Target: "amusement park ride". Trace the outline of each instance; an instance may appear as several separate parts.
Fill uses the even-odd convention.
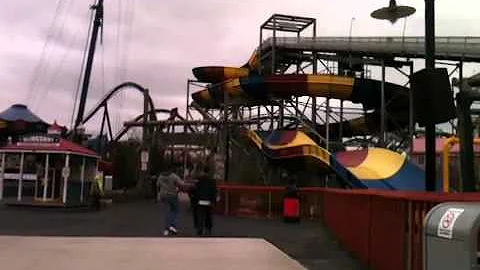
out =
[[[216,119],[248,120],[257,119],[256,125],[244,124],[248,130],[269,130],[296,127],[308,133],[325,151],[336,152],[347,146],[355,146],[364,148],[368,146],[385,147],[395,151],[408,151],[416,134],[414,127],[417,120],[427,114],[421,107],[416,108],[425,115],[414,114],[414,99],[418,100],[425,94],[426,82],[431,74],[427,76],[414,72],[413,59],[431,57],[430,53],[425,54],[425,37],[316,37],[316,19],[282,15],[274,15],[260,27],[260,43],[257,50],[242,68],[220,67],[203,67],[192,70],[198,81],[188,81],[187,101],[191,92],[190,87],[206,82],[207,89],[192,93],[195,111],[203,108],[202,116],[213,111],[221,111]],[[432,115],[443,119],[433,119],[434,124],[448,121],[452,116],[452,94],[448,77],[457,72],[459,77],[463,78],[463,62],[479,62],[479,42],[478,38],[458,37],[436,37],[436,66],[455,66],[449,75],[445,69],[436,69],[437,76],[433,81],[437,82],[443,79],[444,85],[436,85],[436,92],[427,97],[427,102],[421,105],[433,104],[432,109],[443,108]],[[406,87],[386,82],[387,69],[405,75],[406,79],[414,78],[419,91],[411,91]],[[346,113],[347,109],[343,104],[348,101],[363,105],[363,116],[354,118]],[[381,66],[381,80],[370,79],[371,66]],[[279,32],[294,32],[293,37],[277,37]],[[271,30],[274,34],[271,38],[263,39],[264,30]],[[313,28],[312,36],[302,36],[308,27]],[[332,107],[332,99],[340,99],[340,107]],[[318,98],[323,98],[324,102],[318,105]],[[192,106],[188,104],[187,115]],[[446,92],[450,96],[441,98]],[[430,123],[426,133],[431,131]],[[389,165],[378,163],[380,167]],[[427,190],[432,188],[430,182]]]
[[[250,178],[267,183],[277,183],[281,169],[287,169],[303,178],[313,178],[303,184],[319,185],[332,184],[353,188],[373,188],[415,190],[449,190],[431,167],[432,127],[433,131],[433,153],[435,153],[435,125],[457,118],[462,152],[461,160],[464,191],[474,190],[472,119],[470,106],[480,95],[474,89],[479,86],[478,77],[463,79],[463,67],[466,62],[480,63],[480,37],[434,37],[434,32],[427,30],[427,37],[317,37],[317,21],[313,18],[275,14],[260,26],[258,47],[242,67],[198,67],[193,69],[195,80],[187,79],[186,116],[182,117],[176,109],[157,109],[147,88],[133,82],[122,83],[106,94],[88,113],[84,112],[97,39],[103,24],[103,0],[99,0],[92,8],[95,12],[75,124],[70,136],[76,142],[82,142],[82,126],[103,108],[100,138],[106,131],[109,142],[119,141],[131,127],[142,127],[142,146],[139,152],[155,155],[161,153],[182,154],[186,168],[191,155],[207,156],[210,163],[215,161],[216,171],[223,171],[218,178],[227,181],[245,181]],[[144,96],[143,113],[125,123],[123,128],[115,134],[112,130],[108,107],[108,102],[112,96],[125,89],[135,89]],[[417,121],[426,126],[427,174],[408,159],[418,132],[415,128]],[[427,71],[414,72],[414,59],[427,58]],[[396,10],[395,16],[407,16],[413,10],[398,7],[391,1],[390,10]],[[390,84],[388,77],[395,73],[405,77],[405,85]],[[450,79],[456,73],[453,86],[459,87],[456,116]],[[142,172],[139,186],[143,184],[153,165],[149,164],[140,168]],[[394,21],[393,14],[388,16],[379,11],[372,13],[372,17]],[[426,28],[431,29],[434,20],[428,10]],[[168,115],[167,120],[159,120],[158,113]],[[375,79],[374,70],[380,70],[379,79]],[[108,150],[101,148],[101,155],[105,156]],[[455,67],[447,73],[447,69],[434,67]],[[271,37],[264,38],[267,31],[271,31]],[[418,101],[424,99],[424,104],[418,106]]]
[[[427,154],[432,151],[432,129],[435,141],[435,124],[445,122],[454,118],[453,95],[448,78],[456,73],[463,83],[463,67],[466,62],[480,62],[480,39],[473,37],[436,37],[431,29],[433,25],[433,6],[427,0],[426,19],[427,37],[317,37],[316,19],[303,17],[275,14],[260,26],[259,45],[247,63],[241,67],[200,67],[192,69],[197,80],[187,80],[187,95],[186,118],[182,119],[178,114],[161,121],[155,119],[153,102],[148,101],[148,91],[143,91],[141,86],[135,85],[145,96],[144,114],[124,124],[125,128],[119,135],[130,127],[141,126],[144,131],[143,141],[145,149],[150,149],[153,144],[186,154],[193,152],[214,154],[223,158],[223,180],[246,181],[231,171],[231,160],[247,162],[236,162],[235,171],[255,171],[257,178],[272,182],[278,175],[267,173],[265,160],[286,160],[284,168],[299,164],[295,160],[316,156],[304,152],[308,149],[330,156],[315,162],[318,168],[328,167],[338,176],[341,172],[332,168],[332,164],[342,163],[340,158],[334,158],[351,149],[391,150],[384,155],[395,157],[394,152],[409,154],[414,139],[417,135],[415,124],[420,120],[426,127]],[[457,104],[459,109],[464,107],[468,120],[459,119],[459,134],[463,146],[462,171],[465,176],[473,176],[473,144],[464,141],[471,135],[470,107],[459,94]],[[431,152],[427,157],[427,170],[429,174],[426,182],[423,171],[414,179],[421,179],[414,189],[429,190],[439,189],[438,178],[434,167],[432,175]],[[372,17],[393,20],[410,15],[415,9],[397,6],[393,0],[386,10],[372,13]],[[368,187],[361,175],[345,164],[341,164],[355,180],[343,180],[341,185]],[[396,72],[405,76],[406,85],[396,85],[388,82],[388,75]],[[267,158],[250,158],[254,154],[245,142],[245,138],[260,148]],[[414,59],[426,58],[426,71],[414,73]],[[290,139],[278,145],[267,140],[289,133]],[[287,148],[293,148],[291,142],[304,135],[306,140],[295,142],[301,146],[292,155]],[[472,190],[474,177],[463,177],[464,190]],[[380,80],[372,79],[372,67],[380,68]],[[269,145],[286,155],[275,157],[270,149],[264,149]],[[107,97],[94,108],[104,107],[108,120]],[[446,69],[433,69],[434,65],[455,68],[446,74]],[[386,180],[377,175],[368,175],[369,180]],[[278,37],[281,32],[291,33],[291,37]],[[428,101],[421,106],[414,105],[423,98]],[[357,109],[347,103],[361,104],[362,109]],[[379,168],[367,168],[375,174],[379,174]],[[271,37],[265,38],[265,31],[271,31]],[[432,105],[429,111],[425,110],[426,104]],[[377,167],[390,166],[381,162]],[[383,181],[387,188],[396,189]],[[433,115],[427,122],[425,115]],[[428,89],[438,91],[433,94]]]

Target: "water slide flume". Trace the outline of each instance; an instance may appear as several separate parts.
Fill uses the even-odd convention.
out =
[[[370,148],[361,150],[337,152],[333,154],[319,146],[304,133],[297,130],[277,130],[272,132],[272,134],[263,140],[255,131],[249,130],[245,130],[247,136],[268,158],[275,160],[290,160],[297,159],[310,160],[316,162],[316,165],[327,172],[331,171],[337,176],[339,181],[353,188],[369,188],[395,190],[416,191],[424,191],[424,173],[422,169],[408,161],[406,157],[387,149],[379,148]]]
[[[375,110],[364,116],[349,120],[343,121],[343,136],[350,137],[378,131],[380,119],[381,95],[381,82],[376,80],[355,78],[335,75],[272,75],[262,76],[247,68],[221,67],[194,67],[193,72],[199,81],[210,83],[208,87],[192,94],[192,98],[196,103],[205,108],[219,108],[227,96],[229,104],[241,104],[245,106],[267,105],[276,99],[289,99],[293,97],[310,96],[322,97],[346,100],[356,103],[362,104],[365,110]],[[391,129],[408,125],[408,89],[398,85],[385,82],[385,98],[389,101],[386,108],[390,116],[389,120],[396,123],[388,125]],[[330,138],[338,137],[339,123],[330,125],[331,131]],[[325,134],[324,126],[318,125],[317,129],[320,134]]]
[[[228,102],[232,104],[241,104],[247,106],[270,104],[272,100],[304,96],[324,97],[351,101],[355,103],[361,103],[366,111],[374,108],[375,112],[363,117],[344,122],[344,130],[351,133],[343,136],[369,132],[378,127],[378,112],[380,107],[381,85],[380,81],[333,75],[271,75],[263,76],[256,74],[254,67],[250,62],[240,68],[228,67],[199,67],[192,70],[199,81],[210,83],[208,87],[192,94],[192,98],[196,103],[205,108],[218,108],[228,97]],[[272,159],[312,159],[320,167],[326,170],[331,170],[345,183],[354,188],[370,188],[412,190],[424,190],[424,174],[422,170],[397,153],[386,149],[376,148],[370,148],[366,150],[341,152],[333,154],[319,146],[304,133],[297,130],[290,131],[275,131],[263,141],[254,131],[247,131],[248,136],[262,152]],[[392,83],[384,83],[385,98],[390,101],[387,110],[398,123],[406,125],[408,121],[408,89]]]

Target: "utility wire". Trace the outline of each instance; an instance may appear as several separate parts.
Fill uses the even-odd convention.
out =
[[[134,0],[126,0],[126,14],[125,23],[126,27],[124,37],[124,47],[121,68],[122,73],[121,78],[122,82],[126,80],[128,75],[129,57],[129,53],[131,42],[132,31],[132,27],[133,23],[135,10],[134,9],[135,5]],[[122,125],[121,119],[123,118],[123,110],[125,103],[126,97],[126,93],[122,92],[120,96],[120,103],[118,115],[119,121],[118,125],[121,127]]]
[[[33,101],[33,107],[35,111],[39,109],[39,105],[42,104],[43,97],[47,97],[50,89],[50,84],[53,82],[53,77],[56,77],[56,72],[50,74],[52,79],[47,80],[49,76],[47,72],[51,69],[56,71],[59,68],[55,67],[50,68],[50,63],[51,65],[53,61],[50,57],[50,61],[46,61],[44,68],[41,69],[45,71],[43,78],[44,82],[48,81],[50,83],[44,84],[42,88],[36,88],[39,90],[34,92],[34,97],[32,97]],[[61,24],[59,30],[55,32],[52,36],[52,40],[61,40],[63,35],[66,23],[68,12],[69,5],[71,2],[67,0],[64,0],[65,4],[62,12],[60,13],[64,15],[59,18]],[[61,59],[58,66],[62,65],[62,61]],[[37,84],[40,85],[40,82]]]
[[[114,78],[115,84],[121,83],[122,78],[121,77],[121,71],[120,73],[121,65],[121,58],[120,51],[121,39],[123,16],[123,8],[122,10],[123,5],[123,1],[122,0],[118,0],[117,3],[117,17],[116,34],[115,57],[115,67]],[[119,125],[120,120],[120,116],[118,112],[119,111],[115,111],[114,116],[114,125]],[[121,98],[123,94],[121,91],[119,94],[120,98]],[[122,103],[121,105],[119,101],[118,107],[121,107]],[[117,100],[113,100],[114,103],[117,103]]]
[[[35,92],[35,88],[40,72],[44,69],[41,69],[48,46],[51,40],[54,33],[55,28],[54,27],[61,10],[64,4],[64,1],[60,0],[58,0],[56,8],[52,22],[48,30],[46,40],[43,46],[39,61],[37,63],[30,81],[27,95],[26,100],[27,105],[32,98],[32,96]]]

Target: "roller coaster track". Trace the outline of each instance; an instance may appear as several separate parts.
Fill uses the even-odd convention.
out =
[[[178,115],[178,111],[175,107],[174,109],[167,110],[169,109],[157,109],[151,110],[146,113],[148,115],[155,115],[158,113],[166,113],[170,114],[168,120],[175,120],[176,118],[182,121],[186,119],[179,114]],[[123,126],[121,130],[119,130],[113,137],[111,142],[115,142],[122,138],[128,131],[132,126]],[[140,114],[138,115],[131,121],[136,122],[141,122],[145,114]],[[191,132],[195,132],[197,131],[190,126],[186,126]],[[160,130],[161,129],[165,128],[165,126],[160,126]]]
[[[82,120],[81,123],[83,125],[91,119],[102,107],[106,107],[107,105],[108,100],[111,98],[121,90],[126,89],[132,88],[137,90],[138,91],[143,94],[148,90],[137,83],[128,81],[121,84],[117,86],[113,89],[108,92],[103,98],[99,100],[95,106],[88,112]],[[150,109],[151,108],[155,108],[153,101],[150,95],[148,93],[147,96],[148,101]],[[153,119],[151,120],[157,120],[155,114],[152,114]]]

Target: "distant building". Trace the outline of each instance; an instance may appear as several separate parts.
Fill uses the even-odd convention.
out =
[[[15,104],[10,107],[4,111],[0,112],[0,141],[4,143],[6,142],[8,138],[12,138],[15,141],[17,137],[25,134],[34,133],[46,133],[49,126],[49,124],[47,123],[31,111],[30,111],[26,105],[20,104]]]
[[[67,131],[67,128],[63,126],[58,125],[55,119],[54,123],[49,126],[47,130],[47,134],[51,135],[55,135],[63,137]]]
[[[450,186],[455,189],[459,187],[461,183],[460,174],[460,147],[458,143],[450,147],[449,156],[449,168]],[[412,161],[422,168],[425,168],[425,137],[414,139],[412,151]],[[437,179],[443,179],[443,151],[445,143],[448,138],[436,138],[436,169]],[[476,173],[478,170],[478,165],[480,165],[480,145],[474,145],[475,165]],[[478,173],[477,176],[478,179]]]
[[[22,135],[16,142],[12,142],[0,147],[0,160],[2,165],[0,177],[0,200],[5,200],[6,203],[23,204],[39,204],[56,206],[88,204],[90,187],[98,171],[99,157],[95,152],[55,135],[44,134]]]

